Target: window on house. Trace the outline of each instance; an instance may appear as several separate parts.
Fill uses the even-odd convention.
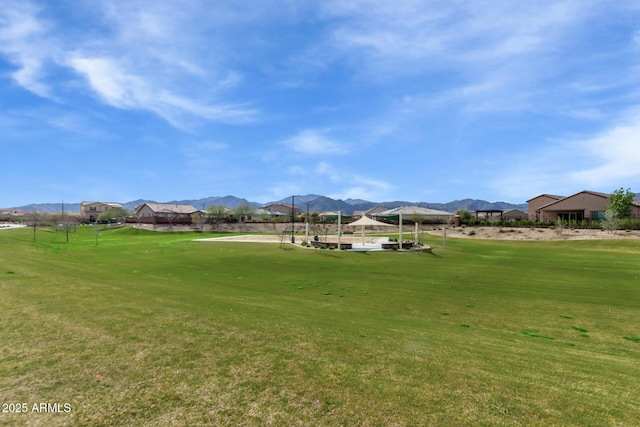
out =
[[[605,219],[605,211],[592,211],[591,214],[591,220],[597,221],[601,221]]]
[[[575,221],[579,222],[583,220],[583,212],[559,212],[557,217],[564,221],[571,222],[571,221]]]

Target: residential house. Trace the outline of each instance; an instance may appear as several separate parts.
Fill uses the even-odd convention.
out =
[[[505,218],[503,216],[504,210],[500,209],[486,209],[482,210],[475,210],[475,219],[483,220],[488,221],[492,223],[497,221],[501,221]]]
[[[566,198],[562,196],[546,194],[542,194],[527,201],[528,207],[528,219],[538,221],[547,221],[541,217],[541,213],[539,209],[543,206],[545,206],[551,203]]]
[[[422,222],[441,223],[446,223],[452,221],[454,214],[449,212],[416,206],[404,206],[376,213],[373,217],[376,219],[381,218],[386,218],[388,219],[398,217],[402,214],[403,221],[412,221],[418,217]]]
[[[389,210],[389,208],[384,206],[379,205],[364,211],[355,211],[353,215],[354,218],[360,218],[365,216],[370,217],[374,216],[376,214]]]
[[[337,221],[339,217],[344,221],[351,218],[352,216],[343,212],[339,211],[326,211],[318,213],[318,219],[321,221],[328,221],[330,222]]]
[[[502,211],[502,219],[505,220],[519,221],[528,219],[528,215],[527,213],[517,209],[511,209],[507,210]]]
[[[301,214],[301,209],[298,207],[292,207],[292,205],[283,203],[273,203],[273,204],[262,206],[261,209],[265,211],[274,216],[285,215],[291,216],[293,209],[296,216]]]
[[[573,195],[552,202],[538,208],[541,221],[554,221],[558,218],[565,221],[598,221],[604,219],[604,215],[609,205],[609,194],[585,190]],[[631,215],[631,219],[640,219],[640,201],[634,200],[632,204]]]
[[[134,214],[137,218],[139,222],[154,224],[168,224],[172,225],[177,224],[192,224],[192,215],[201,211],[191,205],[152,203],[145,203],[134,208]]]
[[[110,209],[117,208],[123,208],[122,204],[113,202],[101,202],[83,201],[80,205],[80,220],[83,221],[96,222],[99,216],[103,213]]]
[[[259,218],[265,220],[272,219],[270,218],[277,217],[285,216],[290,217],[290,212],[289,214],[285,214],[280,212],[276,210],[269,211],[269,210],[262,208],[257,208],[253,213],[252,218]]]

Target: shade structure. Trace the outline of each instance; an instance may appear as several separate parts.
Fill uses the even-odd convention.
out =
[[[378,221],[365,216],[364,216],[359,219],[351,223],[344,225],[347,226],[362,226],[362,243],[364,246],[364,231],[366,226],[376,226],[395,227],[394,225]]]

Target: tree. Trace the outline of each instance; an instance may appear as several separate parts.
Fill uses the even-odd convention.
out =
[[[277,230],[277,224],[288,222],[288,218],[286,216],[280,215],[271,215],[269,219],[269,221],[272,225],[273,227],[273,231],[276,232]]]
[[[254,210],[249,204],[241,204],[234,209],[233,213],[236,218],[238,218],[239,222],[243,224],[246,219],[253,214]]]
[[[207,220],[207,218],[204,214],[200,212],[197,212],[192,214],[192,223],[197,225],[199,227],[201,234],[204,230],[204,226]]]
[[[621,219],[611,210],[607,210],[605,213],[605,217],[600,223],[601,228],[609,233],[616,231],[619,227]]]
[[[564,227],[565,227],[565,222],[561,217],[557,217],[555,221],[554,222],[554,230],[558,236],[562,235]]]
[[[27,213],[24,217],[25,221],[27,225],[33,228],[33,239],[36,243],[36,229],[40,226],[44,224],[48,221],[46,214],[41,213],[36,211]]]
[[[410,215],[409,219],[412,223],[417,224],[415,223],[422,224],[423,220],[423,216],[419,214],[415,213]]]
[[[310,216],[309,221],[313,226],[313,234],[317,236],[318,228],[318,224],[320,221],[320,216],[318,212],[313,211],[308,215]]]
[[[471,211],[470,213],[467,209],[461,208],[462,209],[458,209],[455,213],[456,215],[460,216],[461,221],[468,221],[472,218]]]
[[[631,193],[630,189],[623,190],[623,188],[614,191],[610,194],[609,199],[608,211],[610,211],[619,219],[624,219],[629,218],[634,197],[634,193]]]
[[[101,221],[109,221],[113,219],[124,221],[125,218],[131,214],[125,209],[118,207],[114,208],[110,208],[106,210],[106,211],[99,215],[98,220]]]
[[[169,225],[169,229],[171,229],[172,230],[174,225],[181,216],[180,212],[179,212],[172,210],[162,210],[161,212],[163,217],[166,219]]]
[[[55,215],[52,219],[56,227],[56,231],[60,228],[65,234],[67,244],[69,241],[69,235],[71,231],[75,232],[78,222],[78,217],[76,216],[63,213],[59,215]]]
[[[207,207],[206,212],[208,217],[214,219],[216,229],[218,228],[218,224],[226,217],[227,213],[227,208],[223,205],[212,205]]]

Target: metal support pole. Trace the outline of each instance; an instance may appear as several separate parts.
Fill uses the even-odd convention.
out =
[[[294,244],[295,244],[295,238],[294,234],[295,230],[294,231],[295,223],[295,210],[294,197],[292,194],[292,203],[291,220],[291,224],[292,228],[291,233],[291,243]]]

